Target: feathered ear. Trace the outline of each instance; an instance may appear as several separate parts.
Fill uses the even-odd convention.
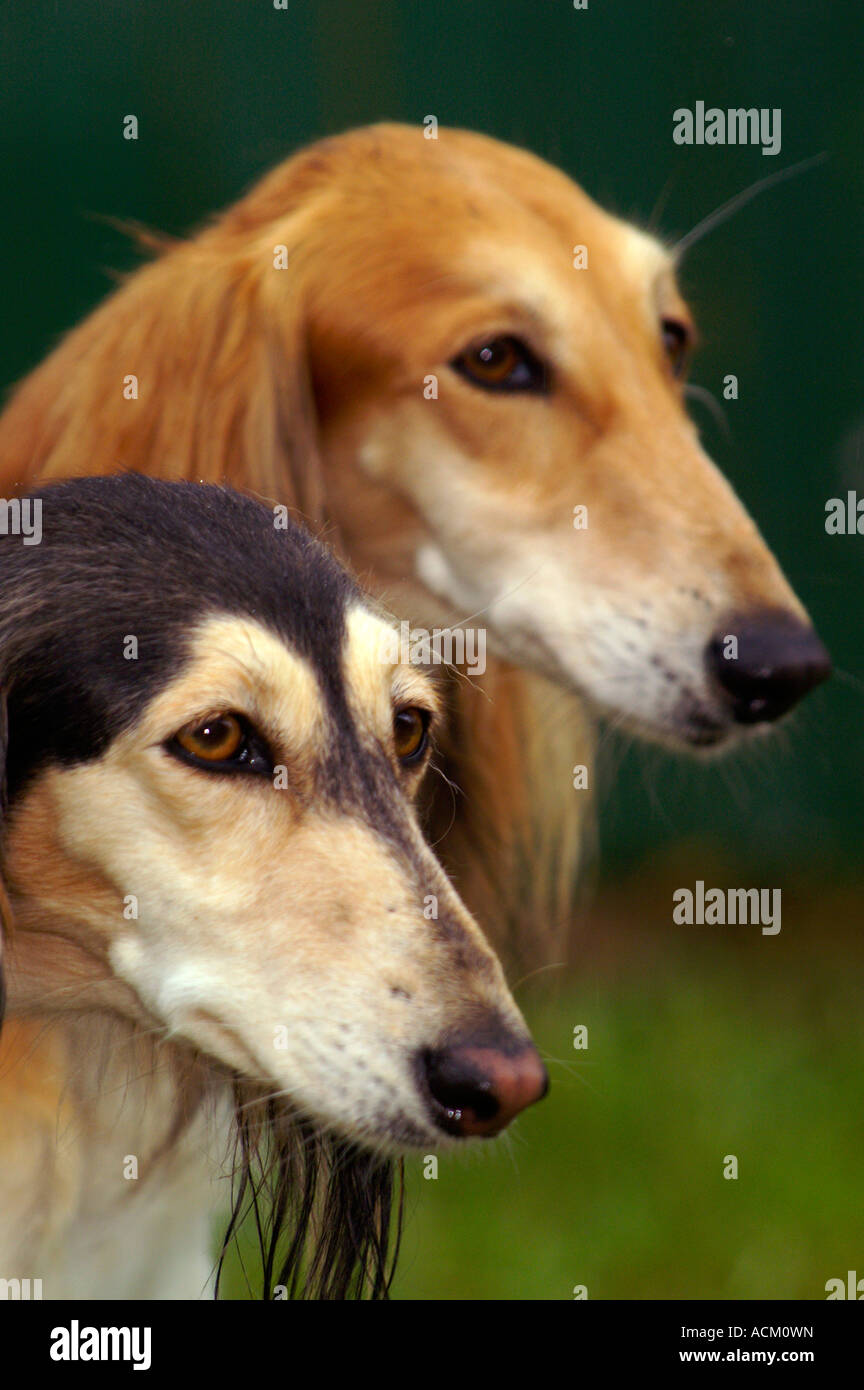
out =
[[[245,395],[247,412],[247,434],[244,444],[242,465],[237,469],[235,460],[226,459],[226,470],[238,487],[263,493],[264,497],[296,508],[306,523],[318,530],[326,521],[326,503],[320,451],[319,427],[311,377],[306,329],[297,288],[265,306],[268,327],[259,326],[256,344],[250,354],[253,360],[248,364],[245,388],[238,382],[238,388]]]
[[[193,242],[181,244],[142,269],[63,342],[19,390],[0,421],[0,482],[135,470],[165,478],[233,484],[266,500],[293,506],[317,529],[325,520],[317,421],[310,379],[304,312],[301,214],[279,226],[288,264],[281,270],[259,228],[257,242],[217,225]],[[128,374],[118,378],[118,362]]]
[[[310,376],[299,258],[289,250],[287,269],[276,268],[273,247],[257,246],[253,255],[216,239],[212,240],[190,244],[152,266],[153,283],[141,274],[128,287],[138,289],[138,310],[123,336],[123,353],[129,353],[129,333],[141,335],[137,348],[144,372],[139,401],[125,404],[139,410],[146,392],[150,399],[133,433],[127,427],[118,459],[124,467],[168,477],[230,484],[272,502],[295,507],[307,522],[319,526],[324,520],[323,482],[318,443],[318,427]]]

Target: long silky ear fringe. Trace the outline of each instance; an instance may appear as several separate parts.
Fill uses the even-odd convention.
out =
[[[219,1255],[216,1282],[217,1299],[226,1254],[245,1220],[253,1218],[263,1273],[262,1299],[272,1299],[278,1288],[279,1297],[324,1300],[387,1299],[391,1286],[401,1232],[403,1205],[402,1166],[322,1133],[277,1100],[251,1096],[247,1084],[235,1083],[235,1160],[231,1215]]]

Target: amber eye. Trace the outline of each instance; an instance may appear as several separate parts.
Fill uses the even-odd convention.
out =
[[[406,707],[395,712],[393,721],[395,750],[400,761],[409,766],[420,761],[428,745],[428,731],[431,717],[427,710],[416,707]]]
[[[488,390],[513,392],[520,391],[541,393],[548,390],[548,374],[546,369],[525,343],[514,337],[502,336],[471,347],[452,360],[451,366],[461,375],[474,384]]]
[[[176,741],[186,752],[201,760],[214,763],[228,761],[236,756],[243,742],[244,732],[236,716],[229,714],[218,714],[197,723],[187,725],[176,734]]]
[[[266,741],[242,715],[229,712],[219,712],[205,718],[193,721],[182,728],[164,744],[165,750],[181,761],[195,768],[218,774],[249,773],[272,776],[274,760]]]
[[[686,371],[689,361],[692,339],[691,332],[687,325],[677,320],[667,318],[661,321],[661,329],[663,346],[672,368],[673,374],[676,378],[682,377]]]

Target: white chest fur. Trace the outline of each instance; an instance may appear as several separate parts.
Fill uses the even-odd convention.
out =
[[[214,1214],[228,1199],[227,1181],[217,1175],[224,1169],[228,1115],[227,1096],[211,1092],[196,1105],[197,1091],[171,1054],[119,1025],[64,1019],[17,1058],[0,1083],[0,1278],[40,1280],[43,1299],[201,1298],[212,1294]]]

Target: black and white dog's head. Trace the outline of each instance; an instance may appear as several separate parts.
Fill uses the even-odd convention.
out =
[[[7,881],[22,942],[54,931],[88,960],[45,1005],[49,1008],[106,1007],[164,1033],[281,1104],[309,1132],[364,1155],[382,1156],[496,1132],[545,1089],[545,1074],[494,955],[422,838],[411,801],[430,755],[438,698],[426,672],[393,661],[392,626],[315,538],[259,503],[224,489],[126,476],[59,483],[28,499],[41,513],[38,545],[10,533],[0,538],[0,679],[4,693]]]

